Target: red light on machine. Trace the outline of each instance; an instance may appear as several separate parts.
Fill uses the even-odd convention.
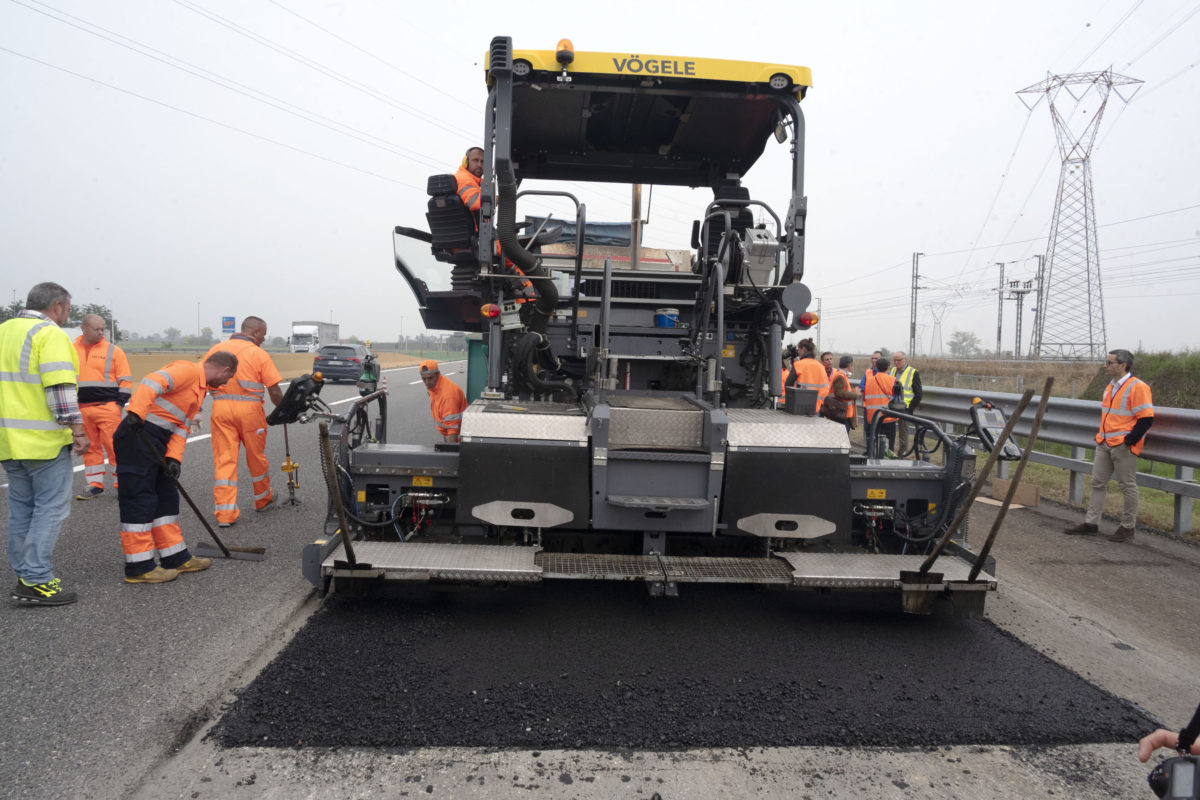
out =
[[[571,40],[564,38],[559,40],[556,50],[556,61],[565,68],[565,67],[573,62],[574,58],[574,49]]]
[[[804,312],[799,317],[798,324],[798,328],[806,330],[819,322],[819,315],[813,312]]]
[[[494,318],[499,317],[501,313],[501,307],[497,304],[489,303],[482,306],[480,310],[483,317],[488,318]]]

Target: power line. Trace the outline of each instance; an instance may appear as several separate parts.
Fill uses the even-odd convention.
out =
[[[198,65],[185,61],[153,47],[36,0],[29,1],[50,10],[53,14],[31,6],[21,0],[11,0],[16,4],[56,21],[129,50],[140,55],[202,79],[222,88],[332,131],[349,137],[399,157],[408,158],[434,168],[439,166],[417,152],[385,143],[381,138],[323,115],[318,112],[296,105]]]
[[[449,93],[442,88],[426,81],[362,47],[346,38],[339,35],[295,11],[285,6],[277,0],[268,0],[274,5],[340,42],[414,81],[421,84],[477,113],[478,107]]]
[[[211,118],[203,115],[132,91],[87,75],[82,74],[0,45],[0,50],[64,73],[177,112],[285,149],[366,175],[417,190],[424,191],[422,187],[326,157],[303,149]]]
[[[457,136],[465,135],[462,130],[448,127],[435,118],[431,117],[384,93],[380,92],[290,48],[285,47],[230,20],[196,5],[188,0],[172,0],[177,4],[277,53],[368,96],[413,116],[420,120]]]
[[[1136,0],[1132,7],[1127,11],[1100,40],[1088,53],[1083,56],[1080,60],[1069,72],[1073,73],[1078,71],[1080,67],[1085,62],[1121,27],[1144,2],[1144,0]]]

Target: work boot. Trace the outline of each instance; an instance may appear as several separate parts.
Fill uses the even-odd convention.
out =
[[[103,494],[103,488],[95,486],[90,486],[79,494],[76,495],[76,499],[80,501],[86,501],[97,497]]]
[[[154,570],[138,575],[125,577],[125,582],[130,583],[163,583],[171,581],[178,577],[179,572],[175,569],[167,569],[160,566],[155,566]]]
[[[50,605],[64,605],[76,602],[78,598],[76,593],[62,588],[61,579],[55,578],[45,583],[37,584],[30,584],[20,578],[12,594],[12,599],[23,604]]]
[[[1130,540],[1134,537],[1135,529],[1133,526],[1119,526],[1112,535],[1105,537],[1108,541],[1117,542],[1122,542]]]
[[[235,522],[218,522],[218,528],[229,528],[233,526]]]
[[[279,497],[278,493],[273,490],[271,496],[263,506],[253,509],[257,512],[263,512],[271,510],[275,505]]]
[[[187,561],[174,569],[179,573],[194,572],[198,572],[207,569],[211,566],[212,562],[210,558],[194,556]]]
[[[1084,522],[1068,528],[1064,529],[1064,533],[1071,535],[1094,535],[1098,534],[1098,527],[1097,525]]]

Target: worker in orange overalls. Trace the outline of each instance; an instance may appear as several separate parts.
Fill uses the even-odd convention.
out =
[[[478,225],[478,217],[481,207],[481,182],[484,165],[484,151],[478,147],[471,147],[466,153],[461,164],[455,174],[458,188],[457,192],[464,205],[475,215]]]
[[[229,527],[237,521],[240,513],[237,502],[238,455],[240,447],[244,445],[246,462],[251,477],[255,511],[268,510],[275,498],[269,479],[269,463],[265,454],[267,424],[264,406],[264,394],[268,394],[275,406],[282,402],[281,377],[270,356],[261,346],[267,335],[267,324],[257,316],[247,316],[242,323],[241,332],[213,346],[207,355],[220,351],[232,352],[238,359],[237,375],[219,391],[214,393],[210,424],[215,482],[213,492],[216,518],[220,527]]]
[[[113,447],[113,436],[121,420],[122,410],[132,394],[132,375],[128,360],[121,348],[104,340],[107,322],[99,314],[86,314],[81,321],[82,335],[73,342],[79,358],[78,398],[85,431],[91,446],[82,456],[87,487],[76,496],[76,500],[88,500],[103,494],[108,471],[105,462],[105,455],[112,468],[113,486],[117,489],[116,472],[116,459]]]
[[[173,580],[182,572],[196,572],[209,568],[212,559],[192,556],[183,539],[179,521],[179,494],[177,483],[191,422],[197,415],[207,391],[223,385],[237,373],[238,359],[230,352],[218,352],[208,356],[202,365],[191,361],[175,361],[144,377],[127,405],[126,414],[113,437],[118,463],[119,486],[118,491],[122,546],[125,556],[125,581],[129,583],[161,583]]]
[[[874,368],[866,378],[863,400],[865,418],[868,432],[870,424],[876,415],[884,412],[895,393],[896,379],[887,372],[892,363],[882,356],[876,360]],[[877,426],[877,434],[881,433],[887,438],[889,451],[893,451],[895,447],[896,430],[898,418],[884,415]]]
[[[420,376],[429,392],[431,404],[431,412],[437,428],[445,442],[456,443],[460,441],[462,415],[468,404],[463,390],[450,380],[441,375],[438,363],[434,360],[427,359],[420,363]]]

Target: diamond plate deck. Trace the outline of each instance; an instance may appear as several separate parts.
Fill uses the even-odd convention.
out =
[[[346,558],[344,547],[339,546],[322,563],[322,574],[354,577],[381,577],[400,580],[434,579],[472,581],[540,581],[542,569],[535,564],[535,549],[528,547],[429,543],[373,542],[357,542],[353,546],[357,562],[372,565],[370,570],[335,569],[334,563]]]
[[[498,581],[507,582],[560,579],[694,583],[734,583],[841,589],[900,589],[900,571],[920,569],[924,556],[777,552],[770,558],[693,557],[643,555],[550,553],[530,547],[466,544],[357,542],[354,547],[358,563],[371,565],[368,570],[337,569],[335,562],[345,559],[345,549],[339,546],[321,564],[322,575],[400,580]],[[933,567],[947,581],[966,581],[971,565],[960,557],[942,556]],[[995,591],[996,578],[981,572],[978,582],[970,586]]]
[[[821,417],[811,417],[787,414],[768,409],[724,409],[728,420],[727,440],[731,451],[744,447],[789,448],[825,451],[849,452],[849,438],[844,426]]]
[[[882,555],[785,552],[775,554],[792,565],[794,582],[797,586],[830,588],[899,589],[901,570],[918,570],[926,557],[919,555]],[[942,573],[945,581],[966,581],[972,565],[959,557],[942,555],[934,564],[932,571]],[[995,577],[983,572],[977,578],[991,590],[996,588]]]
[[[582,409],[572,404],[540,402],[527,402],[517,405],[477,399],[463,414],[461,434],[464,440],[493,438],[572,442],[583,445],[588,441],[587,417]]]

